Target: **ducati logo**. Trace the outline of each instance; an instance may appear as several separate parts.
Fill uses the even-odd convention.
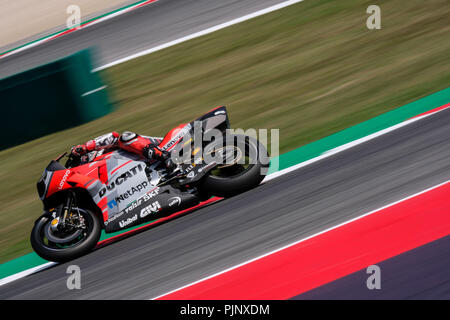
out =
[[[143,167],[139,164],[128,171],[124,173],[117,177],[117,178],[104,188],[102,188],[99,192],[99,197],[103,197],[106,193],[106,191],[110,191],[114,189],[116,185],[120,185],[128,179],[134,176],[139,172],[143,171]]]

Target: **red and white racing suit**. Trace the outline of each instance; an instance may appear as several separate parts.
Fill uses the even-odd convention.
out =
[[[72,153],[76,156],[81,156],[89,152],[98,151],[105,149],[112,150],[119,148],[144,157],[150,159],[163,160],[167,160],[167,152],[163,152],[158,146],[161,142],[161,138],[142,136],[132,132],[126,131],[120,135],[116,132],[112,132],[101,136],[87,142],[83,145],[79,145],[72,148]]]

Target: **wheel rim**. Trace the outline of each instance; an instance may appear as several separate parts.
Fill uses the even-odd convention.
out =
[[[219,178],[230,178],[238,176],[244,174],[252,168],[255,165],[250,163],[249,150],[250,147],[247,139],[245,142],[244,152],[239,146],[229,145],[217,149],[212,152],[222,152],[223,156],[225,160],[225,164],[218,165],[217,167],[210,171],[210,175]]]
[[[80,216],[83,221],[85,227],[84,229],[72,228],[68,228],[64,230],[57,232],[52,231],[50,227],[51,220],[49,219],[44,223],[38,231],[38,236],[41,243],[45,248],[52,250],[58,250],[75,247],[85,241],[88,236],[91,232],[93,228],[93,222],[91,217],[86,211],[82,209],[74,208]],[[69,213],[69,217],[75,213],[73,212]]]

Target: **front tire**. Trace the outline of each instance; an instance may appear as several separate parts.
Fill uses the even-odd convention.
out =
[[[101,226],[98,218],[94,213],[89,210],[82,209],[78,209],[85,222],[86,228],[77,238],[66,243],[62,242],[55,243],[48,239],[49,226],[51,221],[50,218],[43,216],[36,222],[32,230],[30,239],[33,250],[42,258],[50,261],[63,262],[77,258],[86,254],[92,250],[97,244],[101,234]]]
[[[266,175],[269,164],[269,157],[266,149],[259,141],[252,137],[241,135],[228,135],[225,141],[225,146],[234,146],[245,158],[244,164],[235,163],[235,165],[219,166],[213,170],[202,180],[201,189],[202,190],[212,195],[222,197],[230,197],[249,190],[259,185]]]

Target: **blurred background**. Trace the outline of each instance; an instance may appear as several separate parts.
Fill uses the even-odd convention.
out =
[[[66,9],[71,5],[76,5],[80,8],[83,20],[86,20],[135,2],[137,0],[98,0],[94,1],[84,0],[45,0],[41,1],[27,0],[16,1],[0,0],[0,31],[0,52],[6,51],[13,48],[66,28],[66,21],[69,17]]]
[[[91,89],[104,87],[96,106],[103,110],[90,117],[68,124],[57,116],[52,122],[61,120],[62,126],[42,129],[53,129],[22,143],[0,151],[0,263],[30,252],[29,235],[34,221],[41,213],[42,206],[35,191],[35,184],[49,161],[71,147],[107,132],[129,130],[148,135],[160,136],[176,125],[193,119],[215,106],[227,105],[233,128],[255,128],[280,129],[280,152],[288,151],[448,87],[450,80],[449,4],[447,0],[412,1],[386,0],[381,3],[382,27],[379,31],[366,28],[366,9],[374,1],[358,0],[309,0],[154,53],[106,68],[97,68],[144,49],[186,35],[186,25],[204,28],[207,22],[198,9],[211,15],[209,23],[219,22],[235,12],[226,8],[227,1],[177,1],[161,0],[137,11],[59,38],[46,44],[0,60],[0,79],[9,77],[88,49],[88,57],[67,75],[73,75],[84,68],[93,71],[93,76]],[[15,46],[51,33],[63,26],[67,18],[66,7],[74,2],[57,0],[12,2],[1,0],[1,29],[0,45],[5,51]],[[2,102],[2,110],[15,107],[15,111],[49,109],[49,97],[62,91],[51,86],[45,94],[39,95],[29,91],[23,92],[26,103],[6,105]],[[94,16],[130,3],[122,0],[110,1],[79,1],[83,18]],[[51,105],[69,117],[73,116],[73,99],[63,104],[59,101]],[[38,130],[23,125],[20,118],[9,116],[1,120],[12,123],[19,131]],[[257,1],[241,1],[236,12]],[[43,120],[37,120],[40,128],[50,126]],[[88,88],[81,88],[74,95],[89,92]],[[76,103],[91,111],[95,106]],[[63,96],[70,100],[73,92]]]

